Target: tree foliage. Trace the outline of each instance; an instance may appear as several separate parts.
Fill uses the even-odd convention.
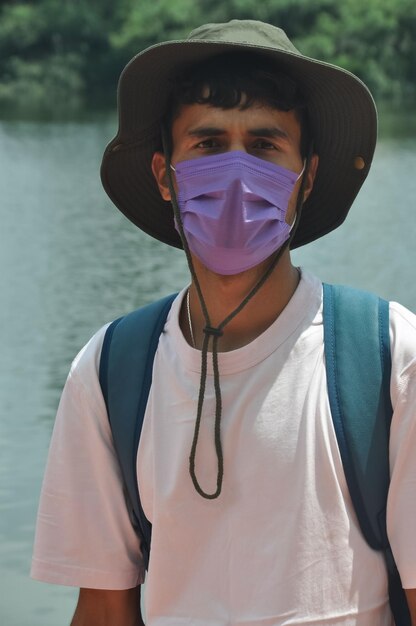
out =
[[[0,106],[53,110],[82,107],[88,100],[105,105],[114,99],[115,87],[120,70],[130,58],[145,47],[161,41],[180,38],[202,23],[248,18],[266,21],[282,26],[303,53],[344,67],[362,78],[378,98],[393,99],[416,95],[416,2],[412,0],[286,0],[150,0],[49,0],[28,1],[0,1]]]

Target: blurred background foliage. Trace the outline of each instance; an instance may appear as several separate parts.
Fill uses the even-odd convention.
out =
[[[416,98],[416,0],[287,0],[40,0],[34,1],[0,0],[0,111],[36,112],[48,115],[77,110],[92,106],[105,109],[115,105],[115,89],[120,72],[128,60],[142,49],[157,42],[182,37],[202,23],[240,18],[260,19],[281,26],[303,53],[340,65],[356,74],[366,82],[378,100],[395,103]]]

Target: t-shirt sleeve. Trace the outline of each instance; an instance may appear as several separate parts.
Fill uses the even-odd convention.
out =
[[[53,431],[40,499],[31,574],[33,578],[51,583],[97,589],[131,589],[144,581],[144,569],[139,540],[131,524],[125,501],[121,474],[113,445],[111,432],[97,375],[100,352],[105,331],[105,326],[89,342],[74,361],[62,394]]]
[[[390,435],[390,460],[391,480],[387,508],[387,525],[389,538],[404,588],[416,588],[416,316],[396,303],[392,303],[390,307],[391,321],[392,369],[391,394],[394,410]]]

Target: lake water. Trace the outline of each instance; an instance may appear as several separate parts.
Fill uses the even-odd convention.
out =
[[[114,115],[88,121],[63,123],[0,121],[0,267],[0,346],[0,589],[0,623],[9,626],[65,626],[69,624],[76,597],[76,590],[40,584],[28,578],[37,504],[50,435],[59,396],[72,358],[97,328],[107,321],[156,297],[181,288],[189,278],[182,253],[154,241],[134,227],[112,205],[101,188],[98,171],[103,149],[115,129]],[[371,290],[416,310],[415,251],[416,227],[416,132],[414,118],[386,115],[381,120],[384,132],[378,146],[372,170],[346,222],[338,231],[294,253],[295,261],[309,268],[327,281],[346,283]]]

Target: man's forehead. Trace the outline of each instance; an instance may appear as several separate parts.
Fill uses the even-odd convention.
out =
[[[271,135],[283,137],[296,136],[300,133],[300,124],[294,111],[282,111],[258,102],[253,102],[248,108],[242,109],[238,107],[225,109],[206,104],[198,104],[182,105],[173,123],[172,131],[174,136],[201,136],[205,134],[210,135],[232,132],[235,128],[251,134],[260,129],[268,130],[264,133],[256,132],[255,134]]]

